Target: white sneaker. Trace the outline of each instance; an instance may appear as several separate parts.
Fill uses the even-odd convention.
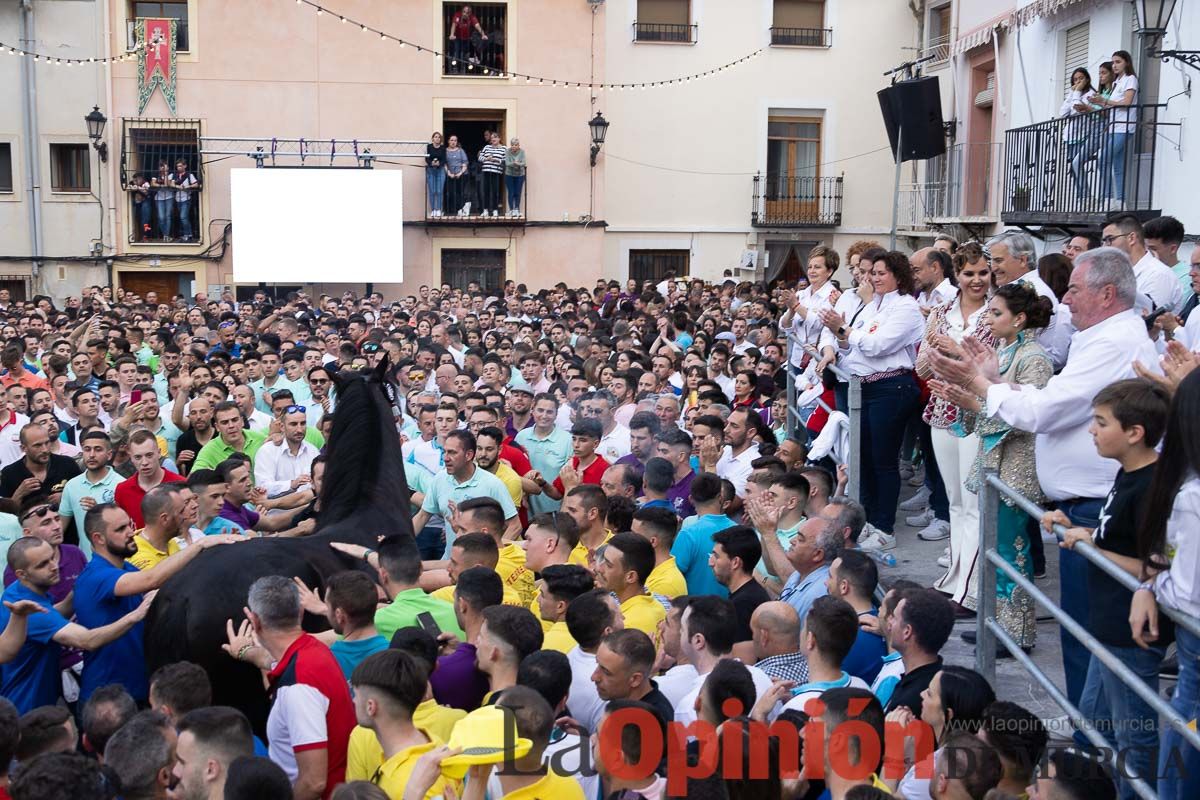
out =
[[[924,528],[935,521],[933,510],[928,508],[918,514],[905,517],[905,523],[911,527],[920,528]]]
[[[899,504],[898,509],[905,512],[915,512],[920,510],[927,505],[930,497],[930,490],[926,487],[922,486],[913,496]]]
[[[464,216],[470,216],[472,202],[468,202],[463,205],[462,214]]]
[[[951,562],[951,557],[948,552],[940,556],[937,560],[937,564],[944,568],[949,569]]]
[[[922,530],[918,532],[918,538],[924,541],[937,541],[944,540],[950,537],[950,524],[946,521],[934,518],[930,524]]]
[[[869,530],[865,531],[859,541],[859,548],[863,550],[868,550],[881,551],[893,549],[896,543],[895,536],[872,528]]]
[[[491,213],[491,217],[495,218],[499,216],[499,214],[498,210],[493,209]]]

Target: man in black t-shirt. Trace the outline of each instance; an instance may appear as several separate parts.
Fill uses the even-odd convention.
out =
[[[0,497],[7,498],[18,504],[27,496],[46,496],[51,504],[59,502],[63,487],[67,481],[81,473],[81,469],[72,458],[51,453],[49,436],[42,425],[31,423],[23,427],[19,435],[24,457],[0,470]]]
[[[1068,528],[1061,546],[1069,549],[1084,541],[1100,549],[1106,557],[1134,577],[1141,578],[1142,564],[1138,556],[1138,530],[1158,456],[1155,449],[1165,430],[1170,401],[1165,391],[1147,381],[1132,379],[1111,384],[1094,397],[1091,430],[1098,454],[1122,465],[1101,511],[1097,529],[1073,528],[1063,512],[1054,512],[1043,518],[1047,527],[1057,522]],[[1079,707],[1084,717],[1122,753],[1128,771],[1122,771],[1122,797],[1131,791],[1123,777],[1136,774],[1155,786],[1158,713],[1093,655],[1090,660]],[[1154,647],[1143,649],[1133,641],[1129,620],[1132,592],[1097,566],[1087,562],[1087,582],[1089,608],[1088,631],[1157,693],[1159,667],[1173,634],[1169,619],[1161,616],[1159,635]]]
[[[954,624],[954,611],[950,601],[933,588],[904,590],[896,607],[889,630],[889,644],[893,650],[900,653],[904,664],[904,674],[893,691],[885,710],[887,712],[903,707],[909,708],[914,719],[920,719],[923,705],[922,694],[942,666],[940,651],[948,639]]]
[[[734,606],[737,618],[737,635],[734,643],[751,643],[753,638],[750,622],[754,612],[761,604],[771,600],[767,591],[755,580],[753,572],[762,555],[761,545],[754,530],[744,526],[735,526],[713,533],[714,546],[709,558],[709,564],[717,581],[730,590],[730,600]],[[753,652],[751,644],[747,654],[735,653],[753,663]]]
[[[188,475],[197,455],[203,446],[209,442],[216,434],[213,424],[213,406],[208,397],[201,395],[190,400],[187,405],[188,427],[179,438],[176,445],[176,463],[180,470],[180,474]],[[176,402],[184,402],[184,397],[179,397]]]

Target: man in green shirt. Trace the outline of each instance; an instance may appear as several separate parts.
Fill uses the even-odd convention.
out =
[[[234,402],[225,401],[218,404],[214,411],[214,425],[219,433],[200,449],[192,466],[192,470],[207,469],[214,469],[235,452],[242,452],[251,459],[251,468],[256,454],[266,439],[266,434],[248,430],[243,427],[244,421],[241,412]]]

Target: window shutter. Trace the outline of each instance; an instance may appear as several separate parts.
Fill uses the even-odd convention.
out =
[[[1065,33],[1064,46],[1064,96],[1071,90],[1071,74],[1077,68],[1082,66],[1089,69],[1089,73],[1092,72],[1087,62],[1089,47],[1089,33],[1090,23],[1086,21],[1068,29]],[[1098,81],[1098,75],[1092,74],[1093,84]]]

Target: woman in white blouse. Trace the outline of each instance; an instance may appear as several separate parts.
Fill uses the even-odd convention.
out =
[[[1159,603],[1175,608],[1194,619],[1200,617],[1200,371],[1194,371],[1181,381],[1173,399],[1161,453],[1144,505],[1145,511],[1139,531],[1139,548],[1147,580],[1134,595],[1130,611],[1131,632],[1135,642],[1146,649],[1159,643]],[[1160,799],[1181,800],[1200,797],[1200,755],[1170,726],[1163,726],[1160,746],[1158,791]],[[1179,626],[1174,629],[1180,670],[1171,705],[1185,720],[1195,720],[1200,713],[1200,638]]]
[[[780,328],[788,331],[791,342],[791,366],[801,372],[807,365],[810,356],[805,350],[805,346],[817,347],[823,328],[820,318],[820,310],[831,308],[841,295],[831,281],[839,265],[840,259],[836,250],[818,245],[810,252],[806,272],[809,286],[794,294],[785,291],[784,298],[787,308],[780,321]]]
[[[1090,102],[1096,93],[1092,85],[1090,75],[1087,69],[1080,67],[1071,72],[1071,88],[1060,109],[1060,117],[1070,118],[1063,125],[1063,140],[1067,147],[1067,159],[1078,197],[1083,198],[1087,197],[1087,188],[1083,173],[1084,163],[1095,151],[1097,146],[1092,143],[1098,141],[1095,126],[1099,121],[1082,116],[1096,110]]]
[[[1092,99],[1093,104],[1114,110],[1109,112],[1110,125],[1101,160],[1101,172],[1104,181],[1105,197],[1110,198],[1110,210],[1119,210],[1123,204],[1125,193],[1126,152],[1128,143],[1136,132],[1138,84],[1131,54],[1123,49],[1113,53],[1112,59],[1113,71],[1116,77],[1111,96],[1095,95]]]
[[[862,494],[868,522],[880,532],[878,541],[860,542],[864,548],[886,549],[895,546],[893,532],[900,485],[899,456],[905,424],[919,405],[920,393],[914,371],[917,346],[924,333],[925,321],[915,297],[916,288],[911,265],[905,253],[893,252],[869,253],[872,263],[870,277],[875,296],[852,321],[833,310],[822,311],[820,318],[836,339],[840,366],[862,380]]]

